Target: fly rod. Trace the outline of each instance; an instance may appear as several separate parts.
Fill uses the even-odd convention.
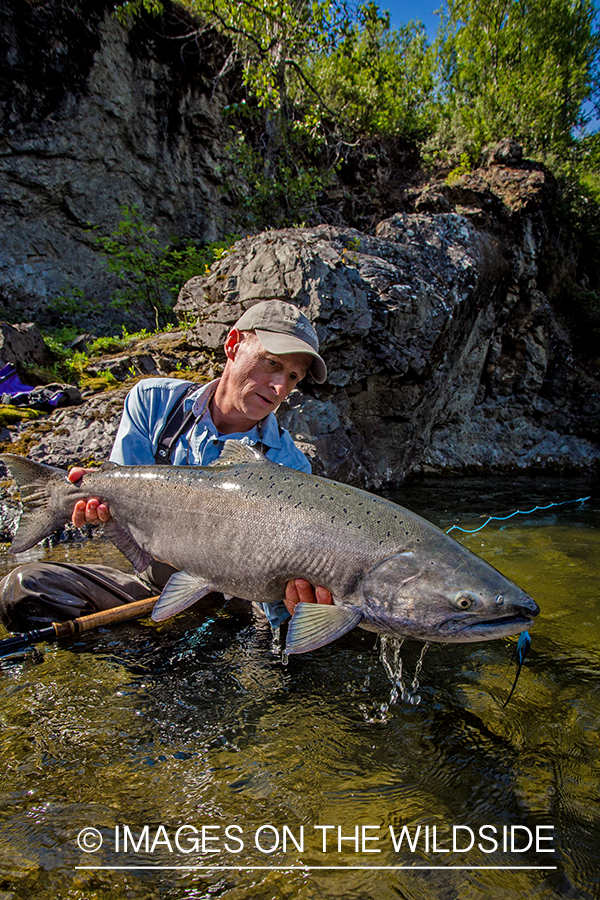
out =
[[[53,623],[47,627],[13,635],[0,641],[0,657],[40,642],[51,642],[66,637],[95,629],[99,627],[142,617],[150,613],[158,599],[158,595],[149,598],[136,601],[59,623]]]

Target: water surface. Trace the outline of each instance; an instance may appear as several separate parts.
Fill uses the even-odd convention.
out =
[[[420,679],[421,704],[400,703],[387,709],[391,689],[371,634],[357,629],[327,648],[291,659],[285,668],[264,624],[241,601],[189,612],[155,627],[148,621],[125,624],[1,661],[0,889],[16,899],[178,898],[332,898],[430,900],[597,898],[600,894],[600,756],[597,737],[600,720],[599,588],[600,514],[597,485],[581,479],[429,480],[406,487],[396,499],[447,529],[456,523],[475,529],[488,517],[592,494],[592,499],[489,524],[476,535],[453,534],[531,593],[543,610],[532,632],[532,647],[512,702],[502,709],[515,671],[510,662],[515,641],[430,646]],[[28,555],[128,566],[110,544],[98,537],[83,544],[31,550]],[[84,852],[76,842],[82,828],[97,828],[103,843],[98,852]],[[413,672],[423,645],[406,642],[401,652],[406,672]],[[537,829],[551,853],[520,849]],[[5,572],[15,561],[2,551],[0,570]],[[403,845],[394,847],[405,825]],[[453,853],[452,826],[459,843]]]

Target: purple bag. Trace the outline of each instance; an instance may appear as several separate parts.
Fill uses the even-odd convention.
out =
[[[21,382],[14,368],[11,364],[6,364],[0,371],[0,393],[12,396],[23,393],[28,393],[32,391],[33,387],[25,385]]]

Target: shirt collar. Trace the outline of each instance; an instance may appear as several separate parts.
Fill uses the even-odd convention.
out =
[[[201,386],[198,391],[193,392],[185,399],[184,406],[192,409],[195,415],[208,424],[216,431],[208,406],[211,397],[218,384],[220,379],[216,379],[206,384]],[[274,414],[270,412],[258,425],[248,430],[245,434],[255,443],[261,442],[270,448],[281,449],[281,440],[280,429]]]

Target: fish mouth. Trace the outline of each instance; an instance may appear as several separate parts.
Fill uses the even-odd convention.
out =
[[[475,615],[466,620],[457,617],[445,622],[442,630],[446,633],[446,640],[459,642],[466,641],[488,640],[494,637],[501,637],[515,635],[527,630],[534,623],[534,619],[540,612],[539,606],[529,596],[523,596],[517,603],[511,604],[511,613],[484,620],[480,619]]]

